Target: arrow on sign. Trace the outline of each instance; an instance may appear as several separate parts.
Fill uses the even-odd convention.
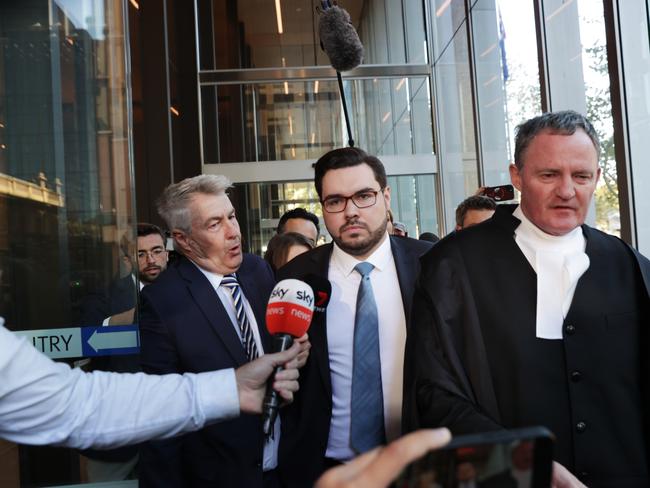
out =
[[[110,327],[104,327],[100,329],[109,329],[100,333],[99,329],[95,330],[87,342],[89,346],[91,346],[95,352],[105,349],[115,349],[134,348],[138,347],[138,335],[137,331],[111,331]]]

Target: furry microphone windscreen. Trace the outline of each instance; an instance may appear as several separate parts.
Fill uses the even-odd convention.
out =
[[[363,46],[355,29],[351,22],[350,14],[345,10],[337,6],[334,6],[324,11],[319,20],[319,34],[322,46],[330,60],[332,67],[336,70],[340,72],[352,70],[362,62],[363,58]]]

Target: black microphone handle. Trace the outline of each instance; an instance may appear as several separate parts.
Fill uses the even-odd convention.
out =
[[[265,397],[263,403],[263,429],[266,439],[272,435],[276,418],[277,418],[280,401],[279,394],[274,390],[273,385],[276,373],[282,370],[283,366],[276,366],[275,372],[269,378],[267,382],[267,388]],[[272,353],[281,352],[290,348],[293,344],[294,339],[292,335],[285,333],[281,333],[272,335]]]

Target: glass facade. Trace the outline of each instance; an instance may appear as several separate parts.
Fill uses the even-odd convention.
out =
[[[235,85],[228,84],[202,86],[203,147],[205,164],[256,161],[300,160],[316,159],[326,152],[346,144],[347,136],[337,82],[328,80]],[[420,77],[384,78],[345,80],[344,87],[349,106],[355,145],[377,155],[432,154],[431,103],[428,80]]]
[[[650,213],[650,197],[647,190],[650,186],[650,168],[646,159],[650,149],[650,70],[650,2],[646,1],[641,2],[615,3],[608,8],[608,18],[614,17],[617,23],[610,27],[618,34],[615,38],[618,45],[607,49],[615,49],[617,53],[617,75],[616,96],[611,98],[617,117],[613,120],[617,129],[614,135],[616,141],[617,185],[622,225],[628,227],[627,232],[623,233],[623,238],[634,245],[638,250],[646,256],[650,255],[650,221],[647,217]]]
[[[0,313],[9,329],[33,336],[29,331],[40,330],[32,340],[40,350],[76,365],[84,358],[63,340],[71,327],[99,325],[107,312],[104,299],[115,280],[131,274],[130,251],[135,220],[130,135],[130,110],[125,2],[120,1],[35,1],[0,4],[0,280],[1,288]],[[2,486],[38,486],[76,482],[85,479],[85,469],[77,453],[63,449],[6,445],[0,468]],[[134,289],[129,301],[135,305]]]
[[[134,0],[29,0],[0,3],[0,313],[9,329],[30,338],[37,347],[58,360],[91,370],[101,362],[85,353],[68,349],[58,337],[70,330],[100,325],[113,311],[111,303],[116,284],[132,278],[135,222],[154,216],[153,204],[159,188],[197,172],[226,174],[236,183],[232,195],[248,251],[262,254],[283,212],[300,205],[321,216],[320,205],[312,182],[314,161],[328,150],[348,144],[337,77],[320,45],[317,32],[319,12],[311,1],[212,0],[149,2]],[[442,236],[453,228],[455,207],[480,186],[507,184],[516,124],[540,112],[571,108],[589,115],[601,137],[603,174],[589,221],[650,254],[650,195],[650,168],[645,162],[650,124],[650,1],[618,2],[611,0],[425,0],[350,0],[343,3],[365,47],[364,64],[342,76],[355,144],[380,157],[387,168],[395,218],[406,225],[411,238],[427,231]],[[64,448],[17,446],[0,440],[0,487],[47,486],[93,481],[88,457]],[[140,129],[141,152],[151,159],[151,166],[143,165],[131,130]],[[137,303],[136,291],[129,288],[124,297],[131,308]],[[151,48],[160,37],[160,59],[152,57]],[[148,126],[147,117],[160,120],[161,132]],[[129,48],[138,43],[137,60],[129,60]],[[131,80],[130,63],[142,69]],[[134,187],[139,181],[138,214]],[[143,30],[129,33],[129,24]],[[330,239],[322,224],[323,241]],[[190,55],[183,41],[193,45]],[[137,102],[131,100],[132,82]]]
[[[244,235],[251,251],[262,252],[281,214],[301,202],[313,209],[319,208],[317,197],[287,199],[287,185],[304,184],[312,178],[313,172],[287,174],[277,163],[292,162],[304,168],[329,150],[347,145],[348,139],[338,82],[314,34],[320,12],[301,2],[256,3],[241,0],[231,4],[232,9],[213,1],[198,2],[199,66],[202,147],[204,172],[227,174],[236,184],[235,198],[242,203],[239,213]],[[406,222],[413,234],[424,230],[438,233],[438,216],[432,114],[431,79],[424,5],[417,2],[373,0],[369,2],[351,1],[345,5],[364,45],[364,65],[371,65],[369,70],[346,73],[342,82],[354,144],[379,157],[394,156],[417,168],[415,173],[387,164],[388,173],[395,183],[392,187],[394,201],[399,203],[395,218]],[[268,178],[260,181],[259,167],[248,163],[276,164],[276,171],[266,172]],[[229,31],[222,25],[228,15],[238,18],[235,31]],[[426,210],[418,211],[414,205],[423,198],[421,188],[427,188]],[[231,68],[246,68],[235,72]]]
[[[200,61],[200,71],[313,66],[329,66],[329,59],[320,46],[318,35],[318,20],[322,10],[309,0],[278,1],[240,0],[226,2],[219,0],[197,0]],[[405,0],[350,0],[341,4],[348,12],[364,46],[364,64],[397,64],[414,63],[419,64],[427,62],[427,48],[425,38],[425,17],[422,3]]]
[[[606,35],[604,21],[603,2],[596,0],[584,0],[568,3],[557,0],[545,0],[542,4],[542,24],[544,29],[547,58],[548,105],[550,110],[572,109],[587,115],[594,125],[601,141],[601,152],[600,165],[603,172],[595,195],[593,207],[587,221],[611,234],[620,235],[620,224],[615,153],[607,56]]]
[[[473,116],[473,98],[469,59],[470,52],[468,47],[467,24],[464,20],[454,31],[448,26],[436,30],[453,32],[453,36],[444,43],[444,48],[434,62],[437,114],[442,122],[438,127],[438,138],[440,162],[444,192],[444,203],[447,223],[454,222],[455,206],[469,195],[473,194],[479,186],[479,181],[475,126]],[[455,20],[453,2],[451,2],[449,14],[438,16],[434,25],[444,25]],[[443,35],[440,31],[435,37],[439,39]]]

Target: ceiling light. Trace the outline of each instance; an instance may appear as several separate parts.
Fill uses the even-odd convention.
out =
[[[281,34],[283,33],[283,26],[281,8],[280,0],[275,0],[275,5],[277,24],[278,33]]]

